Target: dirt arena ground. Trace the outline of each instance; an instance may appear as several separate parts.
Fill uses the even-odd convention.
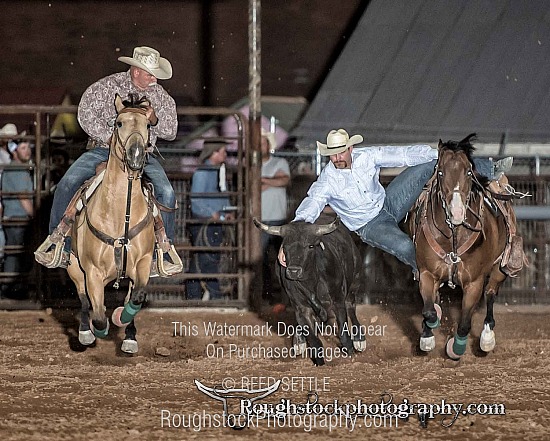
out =
[[[337,343],[334,337],[324,337],[325,348],[333,350],[333,358],[324,367],[316,367],[307,359],[290,359],[257,352],[259,348],[281,352],[290,348],[290,339],[279,335],[288,319],[288,311],[276,314],[270,310],[260,316],[249,311],[196,309],[178,310],[143,310],[136,319],[140,353],[131,357],[119,352],[122,331],[112,330],[109,338],[85,349],[78,344],[76,312],[59,310],[10,312],[0,311],[0,440],[131,440],[240,439],[285,440],[309,439],[432,440],[550,440],[550,377],[549,373],[550,325],[547,307],[516,307],[500,305],[496,307],[497,347],[493,353],[484,356],[477,348],[483,315],[477,312],[466,354],[460,362],[449,361],[443,354],[445,340],[455,322],[458,311],[450,307],[444,308],[443,326],[436,332],[437,346],[433,354],[419,354],[417,350],[421,319],[417,311],[410,308],[392,309],[382,306],[363,305],[358,308],[359,319],[367,328],[367,351],[351,358],[336,352]],[[258,389],[281,380],[277,391],[253,404],[255,411],[262,409],[258,404],[292,403],[284,405],[293,415],[252,420],[248,428],[236,430],[223,426],[222,404],[198,390],[194,379],[209,387]],[[359,416],[354,420],[330,415],[336,404],[386,404],[388,411],[403,408],[389,405],[390,396],[393,404],[411,403],[439,405],[462,404],[463,411],[472,403],[479,414],[436,415],[424,419],[424,428],[416,412],[430,409],[418,406],[407,420],[379,416]],[[229,413],[236,413],[241,400],[256,395],[236,392],[229,401]],[[218,335],[207,335],[206,329],[225,323]],[[243,336],[246,328],[260,335]]]

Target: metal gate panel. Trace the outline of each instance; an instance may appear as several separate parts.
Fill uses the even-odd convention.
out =
[[[147,289],[150,306],[183,306],[187,305],[243,307],[247,305],[248,285],[251,277],[246,260],[250,254],[247,230],[250,224],[247,214],[247,171],[245,153],[246,139],[244,120],[242,115],[233,109],[219,108],[201,108],[177,107],[180,130],[176,139],[170,142],[159,141],[157,145],[161,161],[174,188],[177,199],[175,247],[179,250],[186,270],[193,252],[187,233],[190,223],[194,222],[190,215],[189,196],[191,177],[197,165],[197,158],[203,139],[214,137],[232,144],[228,156],[231,170],[228,174],[234,178],[234,187],[231,193],[231,202],[236,205],[239,214],[234,222],[225,222],[227,227],[235,231],[236,243],[231,247],[221,249],[234,263],[227,273],[216,275],[234,281],[234,290],[222,300],[206,302],[186,300],[184,284],[186,279],[212,277],[201,274],[190,274],[186,271],[182,275],[166,279],[161,278],[151,279]],[[49,214],[48,200],[52,202],[48,179],[42,182],[44,176],[48,177],[51,169],[50,154],[52,149],[61,145],[74,161],[85,149],[86,139],[75,139],[56,137],[54,146],[50,130],[57,116],[61,114],[76,114],[76,106],[26,106],[0,106],[0,114],[8,121],[10,117],[23,116],[31,121],[34,134],[27,137],[35,144],[35,162],[41,166],[34,168],[35,196],[35,206],[38,214],[35,219],[36,237],[41,241],[46,237]],[[70,307],[79,305],[74,286],[64,269],[47,269],[35,263],[30,274],[19,274],[27,280],[31,303],[47,306],[59,305]],[[220,134],[219,128],[225,118],[234,118],[237,129],[235,136],[223,138]],[[108,295],[118,301],[126,295],[124,283],[119,293],[107,286]],[[14,276],[0,272],[0,282]],[[31,254],[39,243],[31,246],[24,251]],[[13,307],[30,307],[17,301]],[[0,307],[7,305],[6,301],[0,300]]]

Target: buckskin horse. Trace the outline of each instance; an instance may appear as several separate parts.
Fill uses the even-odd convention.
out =
[[[515,233],[515,218],[509,202],[495,201],[487,188],[488,180],[477,174],[471,156],[475,149],[471,143],[474,133],[460,141],[439,142],[437,163],[434,175],[428,183],[427,188],[411,211],[408,225],[415,243],[419,273],[419,286],[423,301],[423,329],[420,340],[420,349],[427,352],[435,348],[434,329],[440,325],[441,309],[439,305],[439,287],[446,281],[451,289],[460,284],[463,292],[461,316],[456,333],[447,341],[446,352],[451,359],[458,360],[465,352],[474,309],[484,292],[486,299],[486,315],[480,339],[480,347],[485,352],[493,351],[495,344],[493,305],[500,286],[508,275],[503,270],[503,256],[509,255],[510,229]],[[523,260],[523,251],[519,248],[519,252]]]
[[[155,241],[151,199],[142,188],[141,179],[146,159],[150,127],[145,108],[149,104],[145,99],[138,100],[131,96],[129,101],[123,101],[117,94],[114,103],[117,112],[107,164],[100,184],[77,216],[71,234],[74,258],[67,270],[76,287],[82,306],[78,340],[84,345],[91,345],[97,338],[104,338],[108,335],[109,325],[104,306],[105,286],[114,280],[116,288],[122,278],[129,278],[130,284],[124,307],[116,308],[112,316],[113,323],[125,329],[125,338],[122,343],[122,351],[135,354],[138,349],[134,318],[145,300],[144,288],[148,283]]]

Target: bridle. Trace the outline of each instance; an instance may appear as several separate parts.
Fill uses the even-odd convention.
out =
[[[477,212],[471,208],[475,185],[483,188],[472,169],[468,170],[466,174],[467,179],[470,179],[468,194],[463,198],[464,194],[456,186],[453,190],[453,198],[459,198],[465,201],[464,206],[465,212],[471,213],[476,220],[474,227],[466,221],[466,213],[463,221],[459,224],[454,224],[449,209],[443,190],[441,181],[444,175],[439,159],[436,165],[435,183],[433,181],[429,192],[427,202],[429,201],[431,210],[431,223],[443,237],[451,241],[452,250],[447,253],[437,241],[427,220],[422,220],[422,227],[426,240],[432,249],[448,266],[448,284],[450,288],[454,289],[457,275],[457,265],[462,260],[460,256],[473,246],[482,231],[483,225],[482,221],[483,203],[483,197],[478,197],[479,203]],[[443,209],[445,216],[445,223],[450,231],[448,235],[442,227],[438,226],[436,219],[437,208],[434,199],[439,200]],[[458,228],[462,226],[471,232],[462,244],[458,245]],[[435,197],[432,196],[433,192],[435,192]]]
[[[131,198],[134,179],[141,180],[148,153],[145,151],[142,163],[137,175],[135,176],[127,171],[128,166],[126,145],[128,141],[134,134],[138,134],[140,138],[144,141],[143,145],[148,146],[150,137],[150,124],[147,122],[147,140],[144,140],[140,132],[136,130],[131,131],[124,141],[120,136],[119,130],[120,126],[118,120],[119,116],[124,113],[137,113],[146,116],[146,110],[141,108],[126,107],[119,112],[116,120],[111,143],[111,152],[120,162],[120,167],[123,172],[127,174],[127,189],[126,206],[124,228],[124,235],[118,238],[114,238],[94,227],[90,220],[88,215],[85,216],[88,227],[93,234],[99,239],[106,244],[114,247],[115,259],[117,270],[117,278],[113,286],[115,289],[119,289],[120,280],[126,277],[127,254],[131,239],[138,235],[152,220],[152,201],[149,197],[147,213],[144,218],[130,230]],[[117,143],[121,146],[122,152],[120,155],[116,148]]]
[[[466,179],[470,180],[467,186],[467,194],[459,189],[457,185],[453,190],[452,200],[466,201],[463,204],[465,211],[471,213],[476,220],[475,226],[473,226],[467,221],[467,217],[465,212],[464,219],[459,225],[452,222],[452,216],[450,213],[450,208],[447,203],[447,200],[443,191],[441,179],[444,177],[444,173],[442,169],[439,165],[439,159],[436,165],[436,175],[437,197],[441,202],[445,215],[445,223],[453,233],[458,226],[462,226],[474,232],[480,232],[482,228],[482,220],[480,215],[471,208],[471,200],[474,193],[474,185],[478,185],[480,189],[482,186],[471,167],[466,173]],[[440,230],[441,234],[448,238],[450,237]],[[432,217],[434,212],[432,204]]]
[[[150,139],[150,125],[148,121],[147,125],[147,139],[143,139],[141,132],[134,130],[129,133],[125,140],[122,140],[119,130],[121,128],[121,124],[118,120],[123,113],[137,113],[146,116],[146,109],[140,108],[126,107],[120,111],[115,122],[111,146],[113,155],[120,161],[120,165],[123,172],[127,172],[126,167],[128,167],[126,145],[129,139],[136,133],[143,141],[143,146],[148,146]],[[141,167],[139,171],[137,179],[141,178],[146,161],[147,153],[145,152]],[[133,179],[130,173],[128,173],[128,180]],[[120,152],[119,152],[116,147],[118,143]]]

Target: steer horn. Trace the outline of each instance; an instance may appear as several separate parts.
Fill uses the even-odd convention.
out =
[[[264,231],[269,234],[279,236],[283,235],[281,233],[282,226],[269,226],[260,222],[257,218],[253,218],[253,221],[256,227]]]
[[[331,233],[337,229],[339,225],[340,220],[338,216],[334,221],[329,224],[323,225],[318,225],[316,229],[316,235],[319,235],[318,236],[327,234]]]

